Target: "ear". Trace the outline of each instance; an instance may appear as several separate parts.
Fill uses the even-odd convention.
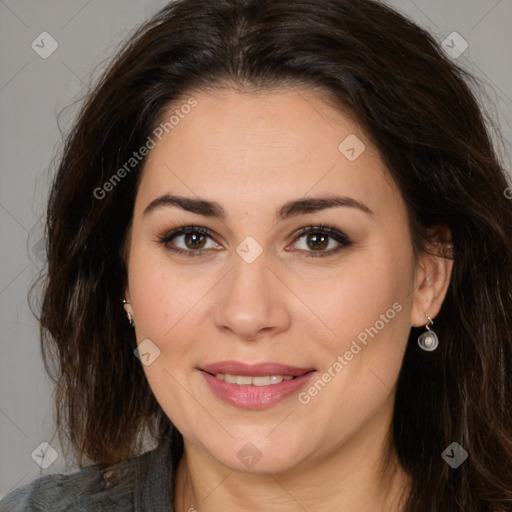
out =
[[[453,266],[452,236],[450,228],[446,225],[440,224],[429,229],[429,241],[426,252],[421,254],[415,270],[413,298],[410,320],[412,326],[419,327],[427,324],[426,313],[433,319],[439,313],[450,283]]]

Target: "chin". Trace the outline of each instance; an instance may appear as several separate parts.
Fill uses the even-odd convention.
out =
[[[246,435],[244,440],[232,440],[232,443],[220,445],[220,449],[212,450],[208,450],[213,457],[221,464],[233,471],[245,473],[258,474],[270,473],[274,474],[288,471],[296,467],[304,459],[305,451],[304,443],[300,443],[296,446],[290,444],[290,439],[276,439],[270,441],[267,433],[260,436],[252,436],[249,439]]]

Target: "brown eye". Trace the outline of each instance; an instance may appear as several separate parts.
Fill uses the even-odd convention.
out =
[[[193,233],[187,233],[189,234],[182,235],[186,246],[190,249],[202,249],[204,248],[205,236],[201,234]]]
[[[306,242],[311,249],[315,250],[319,250],[326,249],[329,241],[329,237],[322,234],[318,234],[314,233],[316,234],[311,234],[307,235]]]
[[[302,249],[299,246],[299,251],[304,252],[307,257],[324,257],[336,254],[342,249],[351,246],[352,242],[345,234],[338,230],[325,225],[317,225],[319,226],[309,227],[303,230],[297,235],[296,240],[305,239]]]
[[[182,254],[188,256],[201,256],[210,249],[215,249],[217,244],[213,243],[213,247],[206,247],[209,238],[213,242],[213,236],[211,232],[204,228],[192,226],[187,226],[178,228],[167,233],[160,237],[158,241],[168,249],[178,254]]]

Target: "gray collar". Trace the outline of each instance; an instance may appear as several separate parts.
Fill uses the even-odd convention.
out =
[[[167,434],[155,448],[137,457],[111,466],[101,471],[102,485],[104,489],[116,487],[118,492],[124,489],[121,493],[133,491],[133,512],[174,512],[174,481],[176,468],[181,454],[180,447],[173,443],[172,436]]]
[[[135,474],[134,507],[135,512],[151,512],[174,511],[174,493],[171,484],[171,475],[174,470],[171,449],[171,437],[167,435],[154,450],[147,452],[141,456],[140,463],[135,466]]]

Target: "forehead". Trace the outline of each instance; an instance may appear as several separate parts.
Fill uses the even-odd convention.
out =
[[[139,189],[139,197],[147,201],[162,193],[180,192],[189,196],[193,194],[216,199],[227,204],[261,207],[265,204],[282,203],[284,198],[296,199],[307,195],[332,193],[349,194],[373,203],[392,198],[399,205],[398,193],[376,150],[357,123],[323,99],[317,91],[288,89],[282,89],[258,94],[229,91],[201,91],[174,103],[162,119],[166,119],[178,111],[179,121],[170,126],[147,156]],[[194,108],[180,109],[191,97],[196,101]]]

